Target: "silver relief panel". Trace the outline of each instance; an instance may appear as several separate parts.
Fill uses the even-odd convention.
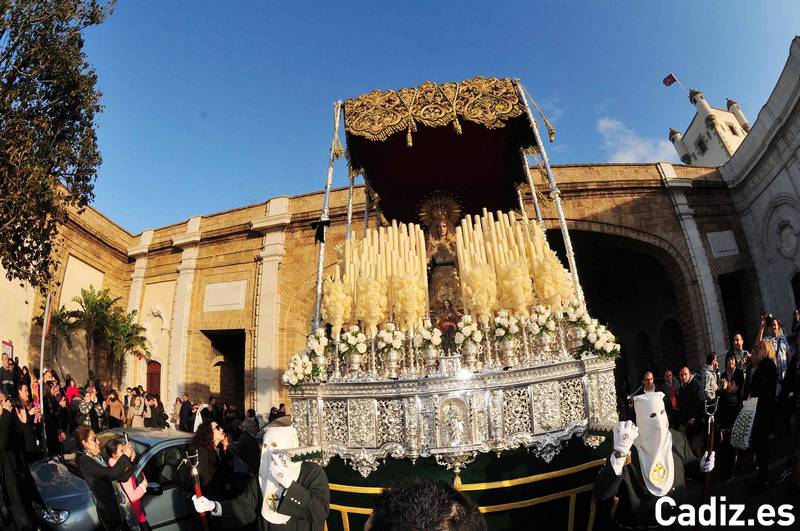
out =
[[[377,447],[377,402],[373,399],[353,399],[348,401],[348,445],[354,447]]]

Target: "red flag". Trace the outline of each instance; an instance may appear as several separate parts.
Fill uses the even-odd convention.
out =
[[[673,73],[669,73],[663,80],[663,84],[668,87],[675,83],[677,80]]]

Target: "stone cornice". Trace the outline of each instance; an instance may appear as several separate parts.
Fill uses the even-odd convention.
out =
[[[287,212],[269,215],[255,219],[250,222],[250,229],[263,234],[275,230],[283,230],[291,221],[291,214]]]
[[[195,231],[175,236],[172,240],[172,246],[181,249],[198,245],[201,239],[201,235],[200,231]]]
[[[132,246],[127,249],[127,254],[129,258],[136,259],[147,255],[149,246],[142,244]]]
[[[663,181],[666,188],[677,190],[687,190],[693,188],[693,180],[686,178],[667,178]]]

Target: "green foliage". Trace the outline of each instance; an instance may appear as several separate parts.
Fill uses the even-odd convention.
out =
[[[9,279],[16,278],[41,288],[50,283],[58,263],[53,253],[59,224],[64,221],[69,207],[82,208],[93,199],[93,181],[101,161],[95,134],[95,114],[101,111],[100,92],[95,88],[96,76],[83,51],[82,30],[102,22],[110,13],[114,1],[80,0],[0,0],[0,260]]]
[[[78,304],[78,309],[67,312],[65,316],[73,330],[77,328],[82,329],[86,335],[87,364],[90,373],[95,373],[97,366],[97,361],[100,354],[107,354],[106,366],[112,379],[116,381],[120,379],[124,359],[127,354],[140,354],[149,358],[148,341],[145,336],[146,328],[138,323],[136,311],[127,312],[119,304],[119,298],[113,298],[108,289],[96,290],[91,285],[88,289],[81,289],[81,297],[75,297],[72,301]]]

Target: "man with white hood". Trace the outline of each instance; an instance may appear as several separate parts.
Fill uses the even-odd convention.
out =
[[[714,452],[706,452],[699,461],[691,449],[685,436],[678,431],[669,428],[662,392],[642,394],[633,398],[638,427],[630,421],[620,423],[613,431],[614,450],[594,483],[594,494],[601,502],[618,495],[619,502],[614,515],[615,524],[622,529],[657,527],[655,507],[659,498],[668,494],[679,506],[686,496],[686,473],[710,472],[714,466]]]
[[[282,417],[266,426],[258,475],[253,478],[245,490],[235,499],[220,502],[201,497],[192,496],[195,508],[200,513],[207,512],[218,519],[219,527],[235,529],[254,523],[259,531],[323,531],[330,501],[328,479],[322,467],[309,461],[296,462],[283,455],[279,455],[274,451],[299,447],[297,430],[290,424],[290,417]]]

